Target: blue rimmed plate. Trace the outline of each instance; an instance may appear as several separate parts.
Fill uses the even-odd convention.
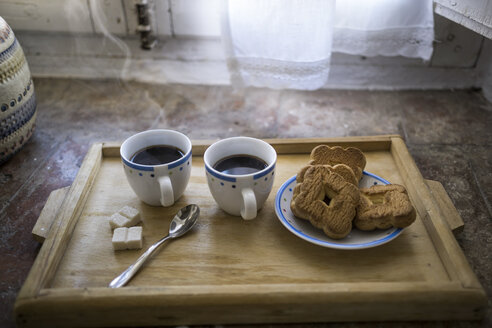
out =
[[[402,229],[398,228],[392,228],[384,230],[364,231],[353,228],[349,235],[342,239],[338,240],[327,237],[322,230],[316,228],[308,221],[295,217],[290,208],[290,204],[292,196],[293,190],[296,184],[296,176],[293,176],[284,183],[277,192],[275,202],[275,211],[281,223],[293,234],[305,240],[314,244],[326,247],[338,249],[361,249],[375,247],[386,243],[394,239],[401,234]],[[378,184],[389,184],[388,181],[374,174],[364,171],[362,179],[360,180],[359,187],[368,187]]]

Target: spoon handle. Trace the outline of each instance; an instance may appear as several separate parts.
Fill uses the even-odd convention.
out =
[[[123,272],[113,280],[111,282],[109,285],[110,288],[118,288],[123,286],[127,284],[134,276],[138,272],[145,262],[149,259],[156,249],[167,240],[172,238],[171,234],[166,236],[148,248],[148,250],[144,253],[131,265]]]

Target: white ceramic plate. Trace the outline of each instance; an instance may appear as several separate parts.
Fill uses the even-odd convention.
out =
[[[381,245],[394,239],[403,232],[401,228],[392,228],[384,230],[362,231],[355,228],[345,238],[338,240],[327,237],[322,230],[316,228],[308,221],[295,217],[290,208],[290,204],[292,196],[293,190],[296,184],[296,176],[293,176],[284,183],[277,192],[275,202],[275,207],[276,213],[281,223],[291,232],[295,235],[311,243],[326,247],[338,249],[358,249],[369,248]],[[364,171],[363,176],[359,184],[360,187],[369,187],[376,184],[390,184],[387,180],[368,172]]]

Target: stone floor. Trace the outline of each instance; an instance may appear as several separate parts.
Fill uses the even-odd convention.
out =
[[[478,91],[401,91],[395,92],[326,90],[310,92],[251,89],[238,93],[225,86],[154,85],[113,81],[95,81],[64,79],[35,79],[38,107],[37,128],[31,140],[15,157],[0,167],[0,327],[11,327],[15,325],[12,316],[13,303],[40,248],[31,235],[31,231],[50,192],[55,189],[70,185],[76,174],[90,144],[96,141],[119,141],[139,131],[154,128],[169,128],[182,131],[194,139],[209,139],[243,135],[263,138],[280,137],[329,137],[398,134],[402,135],[424,178],[438,180],[442,183],[465,222],[465,230],[456,237],[474,271],[488,294],[489,305],[486,317],[482,322],[433,322],[397,324],[406,327],[492,327],[492,194],[492,105],[486,102]],[[393,327],[394,323],[370,323],[363,326],[374,327]],[[323,327],[327,325],[298,325],[304,327]],[[337,324],[351,328],[355,324]]]

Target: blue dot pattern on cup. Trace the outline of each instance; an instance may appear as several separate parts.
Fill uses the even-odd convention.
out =
[[[217,174],[215,174],[211,173],[207,168],[207,177],[209,181],[209,183],[217,183],[222,187],[231,188],[235,189],[237,187],[235,178],[227,177],[225,176],[223,177]],[[254,186],[258,186],[258,181],[260,181],[260,184],[266,184],[271,183],[270,178],[269,180],[267,176],[263,179],[259,179],[267,174],[271,173],[272,177],[274,175],[274,171],[269,170],[269,171],[256,178],[254,178],[255,180]]]
[[[132,174],[136,174],[141,177],[147,177],[155,178],[155,174],[150,172],[140,171],[126,167],[125,165],[124,168],[124,169],[128,171],[128,173]],[[169,175],[171,175],[176,172],[181,171],[183,171],[183,167],[180,167],[179,170],[169,170]]]
[[[155,174],[153,173],[154,169],[152,166],[144,166],[132,163],[123,159],[123,165],[124,169],[128,171],[128,173],[133,174],[138,174],[138,176],[155,178]],[[179,160],[179,161],[168,166],[169,175],[172,175],[176,171],[183,171],[185,161],[186,165],[190,165],[189,159],[191,155],[190,151],[189,154]]]
[[[236,182],[236,178],[224,175],[221,174],[213,171],[209,168],[206,165],[205,167],[207,174],[211,180],[211,181],[215,181],[212,179],[215,178],[222,180],[220,181],[229,182]],[[261,178],[264,177],[264,181],[268,181],[268,176],[265,176],[271,173],[272,177],[274,174],[275,165],[272,166],[272,167],[253,176],[253,179],[256,181]]]

